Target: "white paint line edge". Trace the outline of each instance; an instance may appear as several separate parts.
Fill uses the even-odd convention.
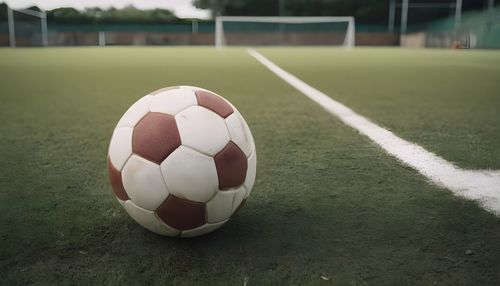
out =
[[[500,215],[500,171],[488,170],[464,170],[417,145],[400,138],[391,132],[377,125],[366,118],[358,114],[348,107],[338,102],[284,70],[253,49],[248,49],[247,52],[258,61],[282,79],[341,120],[343,122],[369,138],[383,149],[406,165],[414,169],[434,183],[448,189],[458,196],[479,202],[482,207],[496,215]]]

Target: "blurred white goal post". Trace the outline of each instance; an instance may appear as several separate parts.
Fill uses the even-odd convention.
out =
[[[14,19],[14,11],[23,14],[32,16],[40,19],[41,26],[42,44],[44,46],[48,46],[48,37],[47,20],[47,16],[45,12],[41,11],[41,12],[33,10],[27,9],[13,9],[8,6],[7,9],[8,22],[9,34],[9,41],[11,47],[16,47],[15,22]]]
[[[261,16],[216,16],[215,35],[215,44],[216,48],[220,48],[226,45],[224,34],[224,23],[229,22],[240,22],[263,23],[293,24],[323,23],[347,23],[347,29],[343,43],[343,46],[347,48],[353,48],[355,45],[355,18],[350,16],[334,17],[326,17],[322,16],[314,17],[303,17],[297,16],[293,17],[277,16],[273,17]]]

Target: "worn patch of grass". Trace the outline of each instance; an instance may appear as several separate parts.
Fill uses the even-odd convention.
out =
[[[73,49],[0,49],[0,120],[0,275],[0,284],[128,284],[237,285],[247,281],[249,285],[331,284],[376,285],[428,284],[451,285],[494,285],[500,281],[500,220],[471,202],[454,197],[447,191],[430,185],[414,171],[403,166],[270,73],[241,49],[229,49],[221,53],[208,48],[77,48]],[[214,90],[232,101],[246,118],[254,134],[258,155],[258,174],[253,193],[242,211],[224,227],[209,235],[193,239],[165,238],[144,230],[131,219],[116,201],[107,182],[106,165],[107,144],[115,124],[126,108],[141,96],[160,87],[180,84],[198,85]]]

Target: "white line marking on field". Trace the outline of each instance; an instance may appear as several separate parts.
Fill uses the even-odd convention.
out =
[[[419,172],[433,182],[450,190],[458,196],[478,201],[485,209],[500,216],[500,171],[484,170],[464,170],[417,145],[402,139],[391,132],[377,125],[366,118],[360,115],[341,103],[334,100],[325,94],[302,81],[293,75],[284,70],[253,49],[248,49],[247,52],[271,71],[332,114],[336,116],[343,122],[369,138],[390,154]]]

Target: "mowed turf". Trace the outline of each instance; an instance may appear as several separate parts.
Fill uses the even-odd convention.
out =
[[[407,49],[358,49],[351,51],[323,48],[296,49],[258,49],[278,65],[315,87],[407,140],[414,142],[454,163],[466,168],[475,169],[500,169],[500,51],[411,50]]]
[[[494,285],[500,283],[500,220],[471,202],[454,197],[448,191],[429,184],[413,170],[405,167],[273,75],[241,49],[228,49],[220,53],[211,48],[52,48],[48,49],[6,49],[0,50],[0,230],[0,283],[6,285],[46,284],[127,285],[150,284],[211,285],[324,285]],[[113,196],[107,179],[106,158],[108,143],[115,124],[124,111],[138,98],[157,88],[180,84],[198,85],[218,92],[236,105],[248,121],[257,144],[258,164],[257,181],[247,204],[236,217],[219,230],[207,236],[191,239],[161,237],[142,228],[129,217]]]

